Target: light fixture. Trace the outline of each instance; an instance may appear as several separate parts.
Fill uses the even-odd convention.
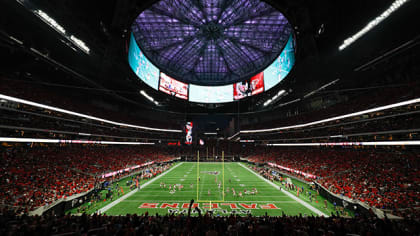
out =
[[[70,140],[52,139],[48,139],[28,138],[24,138],[4,137],[0,137],[0,142],[22,142],[43,143],[58,143],[79,144],[93,144],[114,145],[153,145],[156,143],[146,142],[121,142],[109,141],[105,141],[97,140],[99,141],[85,140]]]
[[[37,9],[32,11],[38,17],[52,28],[59,33],[68,40],[74,45],[76,46],[87,54],[90,54],[90,48],[81,40],[73,35],[69,35],[64,28],[64,27],[59,24],[52,18],[46,13],[41,10]],[[74,48],[69,45],[67,46],[71,47],[74,51]]]
[[[88,54],[90,53],[90,48],[86,46],[86,45],[83,41],[72,35],[71,34],[70,39],[76,46],[77,46]]]
[[[338,142],[318,143],[282,143],[266,144],[266,146],[288,146],[286,147],[293,146],[392,146],[413,145],[420,145],[420,141],[380,141],[378,142]]]
[[[57,31],[62,34],[65,34],[66,32],[66,30],[52,18],[47,14],[41,10],[34,10],[33,12],[38,16],[46,23],[51,27]]]
[[[145,97],[150,101],[156,105],[158,106],[159,104],[158,102],[154,100],[154,98],[149,95],[143,90],[141,90],[140,93],[141,94]]]
[[[352,36],[346,39],[339,47],[340,51],[344,49],[350,45],[357,40],[376,26],[384,20],[395,11],[408,1],[409,0],[395,0],[390,7],[379,16],[375,18],[375,19],[371,21],[361,30]]]
[[[267,106],[273,102],[286,93],[286,91],[284,90],[280,90],[278,93],[271,98],[267,100],[264,104],[264,106]]]
[[[327,87],[332,85],[339,81],[341,79],[337,79],[333,81],[328,83],[313,91],[305,95],[304,98],[306,98],[313,95],[314,94],[326,88]]]

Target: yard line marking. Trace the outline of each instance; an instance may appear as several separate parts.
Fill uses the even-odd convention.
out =
[[[166,179],[179,179],[179,177],[166,177]],[[186,177],[188,178],[184,178],[187,179],[196,179],[193,177]]]
[[[329,217],[329,216],[317,209],[305,202],[295,196],[287,191],[286,191],[283,189],[281,189],[281,191],[293,199],[313,212],[317,214],[325,217]],[[264,178],[247,167],[243,165],[241,164],[243,163],[238,163],[239,165],[249,171],[277,189],[279,188],[279,186],[275,184]]]
[[[136,188],[136,189],[130,192],[118,199],[111,203],[100,209],[99,208],[99,212],[100,214],[105,212],[108,210],[121,202],[131,196],[135,193],[138,192],[139,188]],[[183,164],[183,162],[181,162],[166,172],[165,172],[162,174],[151,180],[140,186],[140,189],[142,189],[146,187],[158,179],[170,172],[174,169]]]

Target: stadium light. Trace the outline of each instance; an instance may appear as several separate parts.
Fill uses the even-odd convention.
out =
[[[50,110],[75,116],[93,120],[102,122],[114,125],[126,127],[142,129],[151,131],[168,132],[182,133],[182,130],[166,129],[155,128],[135,125],[124,123],[117,122],[92,116],[63,109],[38,103],[26,100],[13,97],[1,94],[0,95],[0,99],[4,99],[10,101],[24,104]]]
[[[280,90],[279,92],[270,99],[267,100],[264,104],[264,106],[266,106],[270,104],[276,100],[281,96],[285,94],[287,92],[284,90]]]
[[[215,132],[205,132],[204,135],[217,135],[217,133]]]
[[[47,14],[41,10],[34,10],[33,12],[43,20],[44,22],[57,31],[62,34],[65,34],[66,32],[66,30],[52,18]]]
[[[58,23],[46,13],[41,10],[37,9],[31,11],[37,16],[44,22],[68,40],[74,45],[76,46],[87,54],[90,54],[90,48],[81,40],[75,36],[73,35],[68,35],[66,31],[63,26],[62,26]],[[25,4],[21,1],[17,1],[21,4],[23,5]],[[73,47],[70,48],[74,49]]]
[[[295,99],[291,101],[283,103],[277,106],[279,107],[286,106],[287,105],[301,101],[301,99],[299,98],[297,99]]]
[[[334,84],[340,80],[341,79],[337,79],[333,81],[328,83],[313,91],[305,95],[304,94],[304,98],[306,98],[326,88],[327,87],[328,87]]]
[[[145,97],[150,101],[156,105],[158,106],[160,104],[155,100],[143,90],[141,90],[140,93],[141,94]]]
[[[231,136],[226,139],[230,140],[241,133],[241,132],[242,131],[238,132]]]
[[[266,146],[288,146],[286,147],[293,146],[397,146],[408,145],[406,146],[413,145],[420,145],[420,141],[379,141],[377,142],[339,142],[319,143],[282,143],[266,144]]]
[[[344,115],[329,118],[312,122],[301,124],[289,126],[273,128],[266,129],[252,130],[245,130],[238,132],[241,133],[257,133],[270,132],[284,130],[289,129],[300,128],[309,126],[323,123],[351,117],[358,116],[369,113],[381,111],[394,108],[408,105],[418,103],[420,102],[420,98],[416,98],[416,99],[409,100],[397,103],[379,107],[361,111]],[[234,135],[236,136],[238,133]]]
[[[83,41],[72,35],[71,34],[70,39],[76,46],[77,46],[88,54],[90,53],[90,48],[86,46],[86,45]]]
[[[4,137],[0,137],[0,142],[17,142],[21,143],[21,142],[42,143],[57,143],[78,144],[92,144],[113,145],[153,145],[156,143],[146,142],[120,142],[110,141],[106,141],[78,140],[70,140],[52,139],[48,139],[28,138],[22,138]]]
[[[23,42],[20,40],[12,36],[9,36],[10,39],[17,43],[21,45],[23,45]]]
[[[346,39],[339,47],[340,51],[344,49],[350,45],[357,40],[376,26],[384,20],[395,11],[408,1],[409,0],[397,0],[393,2],[391,6],[380,15],[373,20],[368,23],[365,27],[358,32],[352,36]]]

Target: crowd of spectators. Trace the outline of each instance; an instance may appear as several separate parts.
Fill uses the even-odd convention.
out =
[[[60,199],[64,199],[73,195],[85,192],[91,190],[101,182],[103,174],[146,163],[150,161],[160,162],[171,161],[173,157],[161,150],[157,150],[152,147],[95,147],[83,146],[78,148],[74,146],[68,147],[54,146],[56,147],[36,147],[32,148],[28,147],[2,148],[1,152],[0,169],[0,194],[1,204],[15,209],[18,213],[32,211],[38,207],[50,204]]]
[[[70,215],[60,216],[45,215],[41,216],[22,216],[8,215],[4,210],[0,217],[0,235],[7,235],[207,235],[211,236],[216,235],[310,235],[378,235],[384,236],[391,235],[395,236],[402,235],[418,235],[420,231],[418,219],[394,220],[365,217],[350,218],[332,217],[327,218],[321,217],[285,216],[287,215],[275,217],[271,216],[255,217],[251,215],[245,216],[232,215],[223,217],[215,217],[208,213],[197,217],[190,217],[186,215],[179,215],[151,216],[146,213],[142,215],[110,216],[102,215],[88,215],[74,216]]]
[[[298,172],[308,173],[317,176],[316,181],[330,191],[336,194],[352,199],[359,200],[377,208],[395,210],[409,208],[416,208],[420,207],[420,154],[417,152],[409,152],[407,151],[398,153],[393,151],[373,151],[363,150],[305,149],[286,150],[276,149],[265,149],[249,157],[248,160],[252,162],[263,163],[271,162],[297,171],[297,173],[289,170],[289,174],[297,175],[308,182],[314,180],[304,176]]]

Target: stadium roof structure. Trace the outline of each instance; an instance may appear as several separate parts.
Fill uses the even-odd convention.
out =
[[[140,13],[132,25],[132,31],[139,46],[148,59],[162,71],[183,82],[204,85],[222,85],[229,84],[246,79],[260,72],[275,60],[281,52],[293,30],[291,25],[283,14],[268,4],[259,0],[160,0]]]

